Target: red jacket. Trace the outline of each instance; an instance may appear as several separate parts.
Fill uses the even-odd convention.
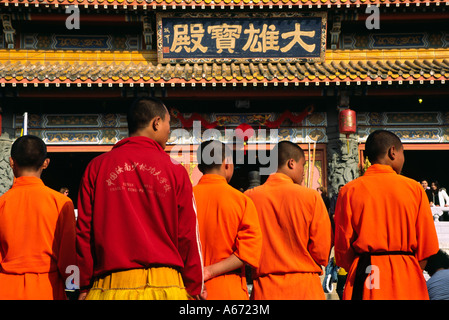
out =
[[[117,143],[110,152],[101,155],[92,160],[87,167],[81,182],[78,201],[77,242],[77,253],[80,270],[80,285],[82,289],[90,287],[94,277],[113,271],[158,266],[170,266],[180,270],[187,290],[191,295],[200,294],[203,282],[201,254],[196,215],[191,182],[185,168],[170,158],[156,141],[140,136],[123,139]]]

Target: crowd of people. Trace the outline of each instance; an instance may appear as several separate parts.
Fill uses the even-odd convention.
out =
[[[78,215],[75,219],[73,202],[67,196],[45,186],[39,176],[49,165],[45,144],[40,138],[29,135],[18,138],[12,145],[10,162],[15,178],[12,188],[0,198],[0,299],[65,299],[66,281],[74,281],[79,287],[79,300],[125,299],[290,300],[324,300],[326,295],[320,277],[330,260],[346,272],[344,286],[340,286],[342,299],[423,299],[430,299],[423,271],[428,264],[433,280],[432,292],[437,292],[442,270],[449,267],[438,262],[439,244],[425,190],[415,181],[400,174],[405,159],[401,140],[390,131],[380,130],[371,133],[366,142],[365,151],[372,164],[362,176],[341,187],[338,197],[327,203],[317,191],[303,186],[305,155],[299,145],[286,141],[279,142],[271,152],[277,157],[277,171],[269,176],[265,183],[242,193],[229,185],[234,169],[228,146],[216,140],[202,142],[197,151],[198,167],[203,174],[197,185],[193,187],[187,172],[182,165],[172,160],[164,150],[170,133],[170,114],[162,102],[152,98],[139,98],[129,109],[127,117],[129,136],[115,144],[111,151],[94,158],[88,165],[81,180],[78,201]],[[248,265],[252,271],[253,288],[249,294],[246,278]],[[79,269],[79,280],[67,271],[72,265]],[[333,247],[335,256],[329,257]]]

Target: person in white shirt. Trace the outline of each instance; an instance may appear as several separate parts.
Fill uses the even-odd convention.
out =
[[[431,183],[432,197],[430,200],[430,204],[436,206],[445,207],[449,207],[449,196],[447,193],[445,188],[440,187],[438,182],[436,181],[435,181]]]

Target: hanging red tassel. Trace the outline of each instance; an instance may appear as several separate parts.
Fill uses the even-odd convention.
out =
[[[235,131],[236,133],[236,137],[244,142],[244,155],[246,155],[247,147],[247,143],[248,139],[252,137],[254,134],[254,129],[250,125],[246,123],[242,123],[237,127]]]

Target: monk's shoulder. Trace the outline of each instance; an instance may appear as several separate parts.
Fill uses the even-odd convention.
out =
[[[405,183],[409,183],[408,184],[420,186],[422,189],[422,187],[419,182],[415,180],[410,178],[403,175],[397,175],[397,178]]]
[[[408,177],[402,175],[398,175],[397,178],[397,179],[405,185],[417,192],[423,191],[422,185],[417,181]]]
[[[249,196],[245,194],[241,191],[228,184],[222,184],[218,185],[215,185],[213,189],[209,186],[195,186],[194,189],[195,198],[196,198],[198,202],[210,202],[210,201],[225,205],[226,207],[240,208],[240,210],[245,210],[249,206],[253,206],[254,204],[253,200]]]
[[[0,195],[0,208],[2,208],[7,200],[9,199],[7,198],[10,198],[12,193],[13,193],[12,189],[9,189],[9,190],[5,192],[1,197]]]
[[[224,185],[223,184],[222,190],[228,195],[233,198],[244,200],[250,199],[246,193],[239,190],[228,184]]]
[[[319,195],[318,191],[315,190],[315,189],[296,184],[291,184],[293,185],[289,185],[288,190],[292,192],[299,193],[306,196],[315,196]]]
[[[356,178],[350,181],[343,185],[341,190],[342,192],[346,192],[350,190],[352,191],[357,190],[363,190],[365,185],[372,183],[371,181],[370,183],[370,178],[362,175],[362,176]]]
[[[404,187],[406,186],[419,192],[422,187],[419,182],[405,176],[396,174],[394,175],[389,174],[384,177],[389,181],[387,182],[386,181],[379,182],[379,179],[374,180],[370,178],[372,177],[361,176],[345,184],[341,190],[342,194],[348,192],[352,193],[357,192],[364,192],[368,188],[375,186],[384,186],[386,183],[390,184],[394,184],[397,189],[400,186]]]

